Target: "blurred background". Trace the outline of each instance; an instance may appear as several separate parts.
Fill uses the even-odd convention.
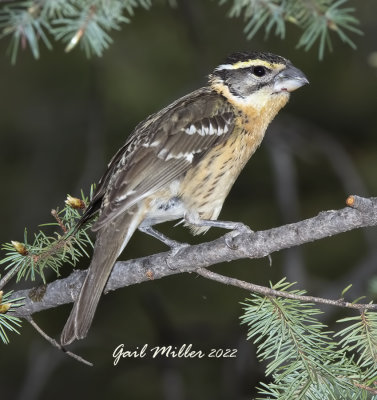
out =
[[[58,44],[54,51],[43,50],[40,61],[35,61],[28,52],[23,52],[14,67],[5,55],[8,42],[0,41],[0,70],[2,95],[0,99],[0,166],[2,183],[0,241],[23,240],[23,229],[27,226],[30,238],[41,223],[51,222],[50,209],[63,205],[67,193],[79,196],[81,188],[88,194],[90,184],[98,181],[107,163],[139,121],[181,96],[205,84],[207,74],[231,52],[239,50],[265,50],[287,57],[308,75],[311,84],[294,93],[289,104],[273,122],[262,145],[242,173],[224,205],[220,219],[245,222],[254,230],[262,230],[314,216],[320,211],[344,207],[347,195],[377,196],[377,116],[376,109],[377,77],[376,59],[377,45],[377,3],[372,1],[354,2],[364,35],[352,37],[358,47],[355,51],[334,38],[334,51],[318,62],[317,49],[306,52],[295,49],[299,32],[290,26],[284,42],[272,36],[266,41],[262,32],[251,41],[245,39],[242,19],[231,19],[226,16],[228,4],[219,8],[218,3],[184,0],[175,8],[156,4],[149,12],[138,8],[131,24],[112,34],[114,42],[102,58],[87,59],[78,49],[67,55]],[[246,340],[246,327],[239,324],[243,300],[249,293],[206,280],[194,274],[183,274],[122,289],[103,297],[88,338],[72,346],[72,350],[95,363],[93,368],[82,365],[54,349],[25,322],[20,336],[11,334],[11,344],[1,346],[2,372],[0,376],[1,398],[6,399],[126,398],[139,399],[244,399],[253,397],[255,387],[264,376],[264,370],[256,358],[254,345]],[[238,261],[213,267],[214,271],[263,285],[277,281],[285,276],[312,295],[338,298],[343,288],[353,282],[353,288],[347,293],[351,300],[363,294],[376,301],[377,232],[375,228],[347,233],[272,255],[272,267],[267,259]],[[144,346],[193,344],[193,349],[207,352],[211,348],[238,349],[237,357],[226,359],[123,359],[114,368],[112,352],[122,342],[129,351]],[[35,315],[35,319],[48,334],[57,338],[71,309],[69,305]],[[167,250],[162,244],[137,232],[121,258],[128,259]],[[184,228],[166,224],[160,229],[174,239],[194,243],[215,238],[224,233],[213,229],[205,237],[193,238]],[[343,310],[325,309],[323,320],[331,326]],[[72,267],[66,266],[61,274],[68,275]],[[81,268],[87,267],[89,261],[84,259]]]

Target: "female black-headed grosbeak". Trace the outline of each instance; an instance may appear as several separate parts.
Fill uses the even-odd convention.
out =
[[[99,184],[96,192],[80,223],[86,222],[99,209],[99,217],[92,228],[97,234],[93,257],[85,281],[61,336],[61,343],[65,345],[86,336],[91,324],[101,294],[115,262],[135,231],[139,229],[160,239],[169,244],[175,243],[153,229],[152,225],[181,218],[191,229],[193,234],[204,233],[211,225],[232,229],[238,225],[216,221],[226,197],[243,167],[261,143],[267,127],[278,112],[288,101],[290,92],[308,83],[304,74],[285,58],[268,53],[258,52],[242,52],[231,55],[209,75],[208,85],[181,98],[157,113],[150,116],[136,127],[122,148],[115,154]]]

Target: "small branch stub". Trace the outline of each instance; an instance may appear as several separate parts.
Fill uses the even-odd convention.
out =
[[[355,202],[355,197],[352,195],[350,195],[346,200],[346,202],[347,206],[352,207],[354,206]]]
[[[346,200],[346,205],[350,207],[356,209],[361,212],[368,212],[374,208],[375,207],[375,203],[373,198],[366,198],[355,195],[350,195]]]

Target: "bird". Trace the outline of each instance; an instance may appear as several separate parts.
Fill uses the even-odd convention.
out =
[[[162,241],[172,248],[179,248],[179,244],[155,229],[154,225],[168,221],[180,220],[196,235],[204,233],[211,227],[242,230],[243,224],[217,220],[225,199],[238,176],[247,162],[261,144],[267,128],[276,115],[288,102],[291,92],[309,83],[307,77],[286,58],[268,52],[256,51],[242,51],[231,54],[209,74],[206,85],[180,98],[138,124],[123,145],[110,161],[91,201],[78,224],[80,227],[98,213],[98,218],[91,227],[96,236],[92,259],[85,279],[60,338],[63,346],[87,336],[100,298],[115,262],[137,229]]]

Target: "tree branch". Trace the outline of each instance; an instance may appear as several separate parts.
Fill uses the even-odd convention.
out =
[[[67,350],[62,346],[54,339],[47,335],[32,318],[31,316],[27,316],[26,319],[42,337],[50,343],[54,347],[62,351],[69,356],[82,363],[89,366],[93,366],[93,364],[74,353],[71,353],[73,352]]]
[[[307,302],[317,303],[341,307],[355,309],[362,311],[366,309],[377,310],[377,304],[364,304],[347,302],[342,299],[334,300],[311,296],[294,294],[254,284],[219,274],[206,269],[201,269],[196,271],[196,273],[208,279],[216,281],[224,284],[233,286],[266,296],[281,297]]]
[[[350,196],[347,200],[348,207],[338,210],[321,212],[315,217],[298,222],[271,229],[250,234],[241,234],[233,239],[231,249],[225,242],[227,234],[214,241],[183,248],[173,256],[169,251],[134,260],[122,261],[116,263],[106,286],[105,293],[127,286],[184,272],[191,272],[223,262],[247,258],[261,258],[269,255],[274,252],[359,228],[377,225],[377,198],[364,198],[356,196]],[[60,279],[45,285],[25,290],[21,290],[13,293],[11,298],[25,297],[25,304],[18,308],[11,309],[12,315],[25,318],[37,312],[75,301],[85,277],[86,271],[75,271],[65,279]]]

